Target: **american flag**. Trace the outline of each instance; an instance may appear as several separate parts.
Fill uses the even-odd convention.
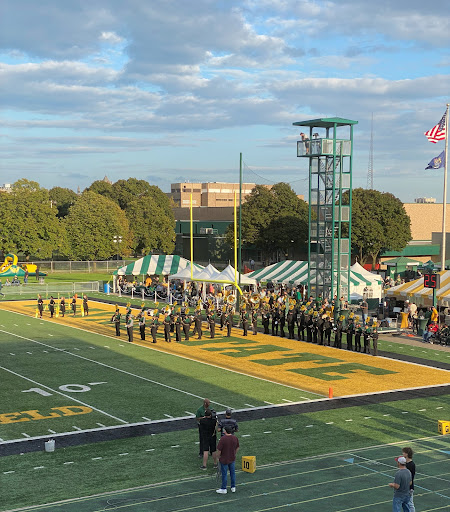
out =
[[[445,112],[439,123],[431,129],[423,134],[428,138],[429,142],[436,143],[440,140],[444,140],[446,135],[446,127],[445,129],[446,121],[446,114]]]

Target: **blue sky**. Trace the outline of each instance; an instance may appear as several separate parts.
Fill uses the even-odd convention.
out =
[[[299,193],[307,193],[307,162],[295,156],[299,131],[292,122],[336,116],[359,121],[355,129],[354,187],[366,187],[372,111],[374,116],[374,188],[393,193],[407,203],[425,195],[442,200],[443,171],[425,171],[426,164],[443,150],[445,143],[431,144],[422,133],[438,123],[450,98],[450,25],[447,0],[427,2],[415,0],[377,1],[235,0],[126,0],[3,0],[0,5],[0,60],[2,109],[1,182],[12,182],[22,177],[37,180],[43,187],[62,186],[82,189],[106,175],[113,181],[131,176],[148,180],[168,192],[172,181],[238,181],[240,151],[245,163],[244,181],[264,183],[287,181]]]

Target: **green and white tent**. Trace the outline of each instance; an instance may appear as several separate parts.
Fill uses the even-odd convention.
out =
[[[126,266],[119,268],[112,275],[119,276],[127,276],[131,275],[135,276],[142,275],[171,275],[177,273],[190,265],[190,261],[180,256],[174,255],[148,255]],[[195,267],[200,269],[204,268],[199,265],[194,264]]]
[[[303,278],[306,283],[308,275],[308,262],[302,261],[285,260],[247,274],[248,277],[255,279],[259,282],[264,281],[264,282],[283,283],[287,284],[301,281]]]

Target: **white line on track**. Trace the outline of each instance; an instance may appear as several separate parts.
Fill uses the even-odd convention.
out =
[[[39,341],[2,330],[0,332],[42,345],[62,353],[88,361],[99,365],[137,378],[160,386],[169,389],[203,400],[204,397],[164,384],[124,370],[88,358],[77,354],[74,354],[66,350],[58,348],[51,346]],[[210,401],[213,403],[225,408],[230,408],[230,406],[225,404],[220,403],[216,401]],[[129,423],[123,420],[119,420],[125,423]]]
[[[20,374],[13,371],[4,367],[0,366],[0,369],[6,371],[35,384],[42,387],[54,392],[55,393],[65,397],[73,401],[81,404],[88,407],[125,424],[130,422],[123,420],[95,407],[73,397],[65,394],[41,383],[33,380]]]

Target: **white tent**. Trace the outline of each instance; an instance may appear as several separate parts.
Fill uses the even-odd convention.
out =
[[[175,274],[169,276],[168,280],[175,280],[177,279],[185,281],[190,281],[191,279],[191,268],[190,263],[187,267],[181,270]],[[199,274],[205,270],[204,267],[198,266],[200,265],[195,264],[194,266],[193,273],[193,277],[196,278],[198,274]]]
[[[217,279],[220,280],[226,280],[234,282],[235,278],[235,269],[229,264],[219,275]],[[245,274],[241,274],[240,283],[244,285],[256,285],[256,279],[251,278],[246,276]],[[237,281],[239,284],[239,273],[237,273]]]
[[[359,281],[359,285],[353,285],[350,287],[351,299],[370,298],[376,298],[381,299],[383,290],[382,284],[383,280],[380,276],[369,271],[368,271],[357,262],[350,267],[351,272],[351,276],[355,278]],[[368,280],[370,284],[366,284]],[[365,279],[366,283],[363,283]]]
[[[196,275],[195,278],[197,280],[201,280],[204,282],[209,282],[209,280],[216,280],[221,278],[217,277],[221,274],[220,273],[213,265],[209,264],[209,265]]]

